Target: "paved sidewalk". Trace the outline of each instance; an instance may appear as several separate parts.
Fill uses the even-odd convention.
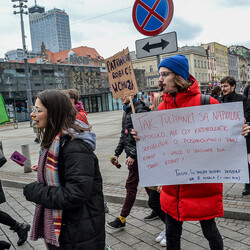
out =
[[[93,126],[93,130],[97,136],[97,144],[96,153],[99,159],[99,163],[103,178],[105,200],[109,202],[122,203],[125,195],[125,189],[124,187],[128,172],[127,168],[124,164],[125,158],[125,154],[122,154],[119,160],[122,165],[122,169],[118,169],[110,163],[110,156],[112,156],[119,139],[121,127],[121,123],[122,111],[111,111],[113,112],[92,113],[88,115],[88,119]],[[21,145],[25,144],[29,144],[31,159],[31,164],[37,164],[39,145],[34,142],[35,135],[29,125],[29,122],[19,123],[19,128],[15,129],[11,127],[0,128],[0,139],[3,144],[4,152],[9,161],[0,169],[0,178],[5,186],[16,187],[21,187],[25,184],[36,180],[36,172],[24,173],[23,168],[10,160],[10,155],[16,150],[21,152]],[[224,184],[224,199],[225,217],[235,219],[250,220],[250,196],[242,196],[243,184]],[[139,188],[136,205],[147,207],[147,196],[144,188]]]
[[[112,231],[110,228],[106,227],[106,241],[110,246],[112,250],[130,250],[134,249],[139,250],[147,250],[166,249],[160,246],[155,240],[156,236],[163,230],[164,226],[162,222],[158,219],[150,222],[144,222],[143,219],[146,215],[150,213],[150,209],[139,206],[134,206],[129,217],[127,219],[127,223],[124,230],[118,231]],[[219,229],[224,241],[224,250],[250,250],[250,222],[246,221],[222,218],[216,220]],[[32,224],[34,209],[35,207],[33,203],[27,202],[22,194],[22,189],[5,187],[4,190],[7,198],[7,202],[1,205],[1,210],[8,212],[14,218],[19,221],[23,221]],[[200,250],[209,249],[207,241],[203,237],[199,223],[195,222],[185,222],[183,227],[182,246],[182,250]],[[18,247],[16,243],[18,239],[17,234],[12,231],[6,226],[0,224],[0,239],[8,241],[12,244],[11,250],[15,249],[22,250],[28,250],[32,249],[37,250],[45,250],[45,248],[43,240],[33,241],[29,240],[22,246]],[[113,220],[117,215],[121,209],[121,204],[108,202],[109,212],[106,216],[106,221]]]
[[[127,167],[124,165],[125,157],[124,153],[119,160],[122,165],[122,169],[118,169],[110,163],[110,156],[112,156],[119,139],[121,127],[121,121],[122,111],[114,111],[112,112],[94,113],[88,115],[88,119],[93,126],[93,129],[97,136],[97,146],[96,153],[98,157],[103,179],[105,199],[108,202],[111,213],[107,216],[107,220],[112,218],[118,216],[125,196],[125,183],[128,172]],[[24,169],[9,159],[11,154],[16,150],[21,152],[21,145],[29,145],[31,160],[31,164],[37,164],[39,145],[34,142],[35,135],[29,125],[29,122],[19,123],[19,128],[15,129],[11,127],[0,127],[0,140],[3,144],[3,148],[8,161],[0,170],[0,178],[7,191],[12,190],[12,188],[20,188],[13,192],[18,196],[19,204],[15,203],[11,204],[12,200],[7,200],[13,208],[9,209],[14,213],[19,211],[23,207],[25,212],[19,216],[25,219],[25,213],[32,214],[33,210],[28,208],[32,207],[22,196],[21,189],[25,184],[36,180],[36,172],[24,173]],[[117,244],[120,240],[127,244],[132,249],[155,249],[151,246],[158,246],[154,241],[154,237],[161,231],[162,227],[160,220],[149,223],[143,223],[142,218],[150,212],[147,206],[147,196],[144,188],[139,188],[136,203],[137,207],[133,209],[131,217],[128,218],[128,224],[125,234],[119,234],[107,235],[107,238],[116,249],[131,249],[121,245]],[[233,242],[241,242],[243,248],[231,248],[234,249],[250,249],[250,247],[245,247],[250,241],[237,233],[247,234],[245,231],[249,222],[243,221],[250,221],[250,196],[242,196],[243,184],[224,184],[224,200],[225,218],[217,220],[223,225],[225,236],[229,238],[233,247]],[[182,248],[185,249],[205,249],[201,247],[207,245],[202,241],[200,229],[198,230],[195,223],[186,223],[187,227],[192,228],[186,232],[191,235],[195,234],[195,239],[187,240],[186,244],[197,243],[197,248]],[[135,228],[140,228],[139,232],[132,233]],[[138,234],[141,240],[138,244]],[[6,211],[3,204],[1,208]],[[6,204],[7,211],[9,211],[8,205]],[[151,243],[147,245],[149,239]],[[237,225],[245,225],[245,227]],[[3,231],[11,231],[7,229]],[[128,239],[124,236],[128,235]],[[31,222],[32,215],[29,222]]]

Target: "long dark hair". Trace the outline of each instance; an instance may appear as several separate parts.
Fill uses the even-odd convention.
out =
[[[70,100],[67,94],[66,94],[61,90],[44,90],[46,91],[39,92],[36,97],[40,100],[42,104],[47,110],[47,124],[44,130],[38,129],[38,137],[41,142],[41,146],[46,148],[50,147],[51,144],[58,133],[62,131],[67,131],[72,136],[72,132],[68,129],[72,128],[77,131],[85,131],[85,129],[74,124],[76,117],[76,111],[72,105]]]

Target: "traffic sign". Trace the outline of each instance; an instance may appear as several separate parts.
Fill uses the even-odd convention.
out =
[[[152,56],[154,56],[167,53],[176,52],[178,49],[176,32],[169,32],[171,33],[167,33],[160,35],[148,38],[137,40],[136,41],[136,54],[138,59],[141,58]]]
[[[132,15],[134,24],[137,30],[141,33],[148,36],[154,36],[159,34],[165,30],[167,28],[171,21],[173,14],[173,4],[172,0],[136,0],[133,7],[133,13]]]

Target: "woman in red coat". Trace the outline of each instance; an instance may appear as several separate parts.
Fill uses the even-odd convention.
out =
[[[216,217],[222,217],[224,213],[223,208],[223,196],[222,198],[223,187],[221,183],[204,183],[200,184],[191,184],[171,185],[163,186],[160,195],[161,208],[166,214],[166,226],[167,250],[181,250],[181,242],[182,226],[184,221],[200,221],[203,233],[209,243],[210,249],[215,250],[223,250],[223,240],[217,228],[215,220]],[[196,80],[189,72],[188,59],[182,55],[176,55],[162,60],[158,67],[159,71],[159,84],[163,91],[163,102],[158,106],[158,110],[173,109],[201,105],[201,93]],[[246,136],[250,131],[250,126],[243,124],[241,135]],[[210,104],[216,104],[219,102],[210,96]],[[139,140],[136,130],[132,131],[136,140]]]
[[[223,240],[216,226],[215,217],[222,217],[224,213],[223,208],[223,196],[222,198],[223,186],[219,183],[207,183],[202,184],[187,184],[163,186],[160,197],[162,210],[166,213],[166,224],[167,250],[180,249],[180,242],[182,231],[182,227],[183,221],[191,220],[192,221],[200,221],[203,233],[207,240],[209,241],[210,249],[217,250],[223,249]],[[159,71],[159,84],[163,91],[163,102],[159,105],[158,110],[173,109],[201,105],[201,93],[196,80],[189,72],[188,59],[182,55],[176,55],[162,60],[158,67]],[[210,104],[215,104],[219,102],[210,96]]]

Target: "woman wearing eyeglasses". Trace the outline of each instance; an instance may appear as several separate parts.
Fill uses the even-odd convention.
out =
[[[183,221],[200,221],[203,234],[208,241],[211,250],[223,250],[223,241],[216,225],[215,218],[224,216],[222,195],[223,187],[221,183],[203,183],[201,184],[191,184],[169,185],[162,186],[160,197],[161,207],[165,214],[167,245],[167,250],[181,250],[181,240]],[[189,72],[188,59],[183,55],[177,55],[162,60],[158,67],[159,73],[159,85],[163,90],[163,102],[158,106],[158,110],[173,109],[201,105],[201,93],[197,81]],[[242,126],[241,136],[249,135],[250,127],[247,123]],[[131,133],[137,141],[140,139],[134,129]],[[210,104],[215,104],[220,103],[215,99],[210,97]]]
[[[203,184],[173,185],[163,186],[161,192],[160,200],[162,209],[166,214],[166,225],[167,249],[181,249],[180,242],[182,231],[182,225],[184,221],[200,221],[203,234],[209,243],[210,249],[215,250],[223,250],[223,240],[216,226],[215,217],[222,217],[224,213],[223,206],[222,192],[223,190],[222,184],[218,183],[205,183]],[[158,110],[173,109],[201,105],[201,93],[197,81],[189,72],[188,59],[182,55],[176,55],[162,60],[158,67],[159,71],[159,84],[163,91],[163,102],[158,106]],[[210,96],[210,104],[215,104],[219,102]]]
[[[60,90],[47,90],[38,93],[35,104],[35,108],[31,114],[38,132],[41,143],[41,150],[38,164],[36,169],[38,174],[37,181],[29,184],[24,187],[24,194],[27,200],[36,203],[36,206],[31,234],[31,239],[35,240],[43,238],[48,249],[68,249],[85,250],[89,249],[96,250],[103,250],[105,245],[105,223],[104,204],[102,188],[102,178],[99,169],[98,160],[96,156],[93,152],[95,149],[95,134],[88,131],[88,126],[82,122],[75,119],[76,115],[76,111],[72,105],[68,96]]]
[[[210,249],[215,250],[223,250],[223,243],[222,238],[216,226],[215,217],[222,217],[224,213],[222,198],[222,184],[218,183],[210,183],[206,184],[187,184],[162,186],[160,196],[161,209],[165,212],[166,235],[167,241],[167,250],[181,250],[181,242],[182,226],[184,221],[200,221],[203,234],[209,242]],[[158,106],[158,110],[173,109],[201,105],[201,93],[197,81],[189,72],[188,59],[183,55],[176,55],[162,60],[158,67],[159,73],[159,85],[163,92],[162,96],[163,100]],[[215,104],[219,102],[210,96],[210,104]],[[138,140],[137,131],[133,130],[132,133],[137,141]]]

